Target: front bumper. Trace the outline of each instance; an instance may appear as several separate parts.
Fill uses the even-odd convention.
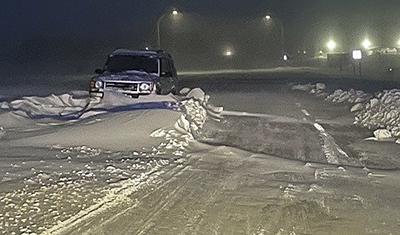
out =
[[[103,98],[104,96],[104,92],[92,91],[89,92],[89,97],[94,98]]]
[[[136,82],[126,81],[112,81],[114,80],[109,81],[105,80],[107,81],[102,81],[102,86],[100,87],[96,87],[94,81],[91,82],[90,91],[91,97],[102,97],[104,96],[104,92],[110,91],[119,92],[128,95],[147,95],[151,94],[154,90],[154,84],[153,82],[141,81]]]

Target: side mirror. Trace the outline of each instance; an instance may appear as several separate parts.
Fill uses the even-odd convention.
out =
[[[102,74],[104,71],[101,69],[96,69],[95,72],[97,74]]]

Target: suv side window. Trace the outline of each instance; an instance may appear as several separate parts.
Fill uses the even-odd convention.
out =
[[[171,65],[170,61],[164,58],[162,58],[161,61],[161,77],[172,77],[174,74],[172,68],[171,70],[172,65]]]
[[[168,61],[170,62],[170,65],[172,73],[174,77],[177,77],[177,72],[172,60]]]

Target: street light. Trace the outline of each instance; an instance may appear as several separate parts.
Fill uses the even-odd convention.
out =
[[[284,40],[284,29],[282,21],[276,17],[275,18],[279,20],[275,20],[278,22],[280,26],[281,41],[282,55],[285,51]],[[265,17],[266,20],[268,21],[273,20],[272,16],[269,14],[268,13]]]
[[[331,51],[333,51],[336,47],[336,43],[332,40],[330,40],[327,44],[328,49]]]
[[[232,52],[230,51],[226,51],[225,54],[225,56],[229,56],[228,57],[232,56]]]
[[[160,16],[160,17],[157,22],[157,37],[158,49],[161,49],[161,45],[160,30],[160,24],[162,19],[166,16],[172,13],[172,15],[177,16],[179,13],[176,9],[174,10],[170,13],[168,12]]]
[[[362,42],[362,46],[366,49],[367,49],[371,46],[371,42],[367,39],[366,39]]]
[[[231,45],[229,45],[225,46],[222,50],[222,54],[224,57],[228,57],[228,58],[233,56],[235,54],[235,50],[234,49]]]

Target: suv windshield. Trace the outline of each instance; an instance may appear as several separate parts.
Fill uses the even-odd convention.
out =
[[[120,72],[130,70],[144,71],[148,73],[157,73],[158,71],[158,66],[157,59],[155,58],[150,57],[146,56],[133,56],[117,55],[115,56],[110,56],[105,66],[105,70],[111,72]]]

